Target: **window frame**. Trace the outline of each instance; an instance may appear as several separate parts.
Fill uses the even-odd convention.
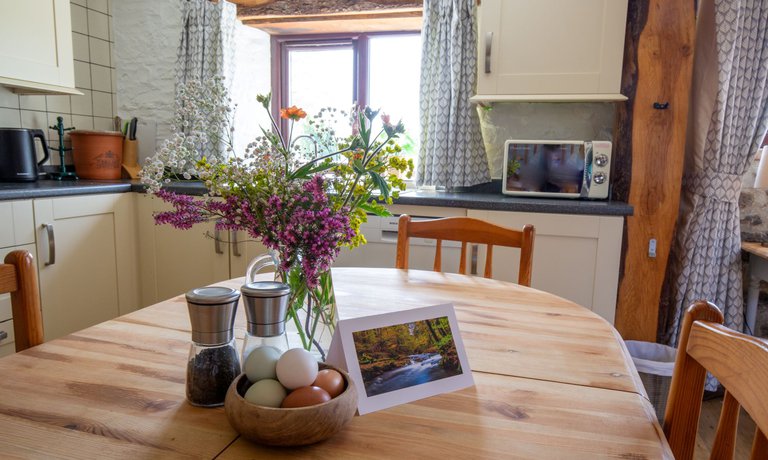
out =
[[[290,49],[297,48],[319,46],[333,46],[334,42],[347,46],[351,45],[353,52],[353,100],[359,106],[363,107],[369,104],[369,88],[370,84],[369,71],[369,39],[378,36],[411,35],[420,35],[422,31],[406,30],[391,31],[348,33],[290,35],[272,35],[271,40],[272,70],[271,84],[272,88],[272,102],[271,109],[273,116],[281,125],[281,129],[287,129],[287,120],[279,119],[279,109],[284,106],[284,98],[289,94],[288,79],[288,53]]]

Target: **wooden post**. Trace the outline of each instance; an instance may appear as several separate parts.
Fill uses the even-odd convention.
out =
[[[616,144],[616,169],[619,177],[614,186],[613,198],[628,201],[634,208],[634,215],[627,218],[615,326],[625,339],[656,341],[659,301],[678,212],[682,179],[695,32],[695,0],[630,0],[622,85],[623,92],[630,100],[618,108],[614,137]],[[649,255],[649,245],[652,238],[656,243],[656,257]]]

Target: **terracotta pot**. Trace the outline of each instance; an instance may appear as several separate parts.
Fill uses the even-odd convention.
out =
[[[75,130],[70,133],[72,144],[75,171],[80,178],[101,180],[121,178],[121,172],[123,141],[123,136],[121,132]]]

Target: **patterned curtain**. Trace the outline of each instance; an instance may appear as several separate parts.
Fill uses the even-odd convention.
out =
[[[177,55],[176,72],[176,98],[184,84],[192,80],[203,82],[215,76],[223,77],[224,86],[231,93],[235,72],[235,64],[237,13],[235,4],[222,0],[216,3],[206,0],[184,0],[183,5],[183,27]],[[200,155],[210,158],[223,158],[227,156],[226,143],[209,140],[206,144],[200,146]],[[215,136],[225,140],[230,133],[220,132]],[[185,128],[182,126],[178,128],[183,132]],[[211,128],[212,133],[218,128]]]
[[[177,88],[190,79],[205,80],[215,76],[223,76],[227,82],[231,82],[234,74],[234,47],[236,19],[236,5],[222,0],[217,3],[213,3],[208,0],[185,0],[183,4],[183,29],[177,55],[176,76],[176,84]]]
[[[743,328],[743,310],[738,197],[741,189],[741,178],[747,168],[760,136],[766,128],[768,104],[768,0],[702,0],[700,4],[697,31],[693,82],[686,154],[686,173],[683,180],[681,210],[675,241],[671,251],[661,308],[659,335],[660,341],[673,345],[677,343],[680,323],[684,309],[697,299],[708,299],[723,309],[726,326],[738,330]],[[712,378],[707,384],[707,390],[715,390],[716,383]]]
[[[490,181],[490,173],[481,133],[478,113],[468,99],[474,94],[477,68],[477,31],[475,11],[477,0],[425,0],[423,12],[421,81],[420,96],[421,122],[421,142],[416,180],[418,185],[432,185],[449,187],[473,185]]]

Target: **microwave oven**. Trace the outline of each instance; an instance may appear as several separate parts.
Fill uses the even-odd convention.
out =
[[[509,195],[540,197],[606,199],[609,193],[612,143],[608,141],[531,140],[507,140],[504,145],[504,156],[502,184],[502,193]]]

